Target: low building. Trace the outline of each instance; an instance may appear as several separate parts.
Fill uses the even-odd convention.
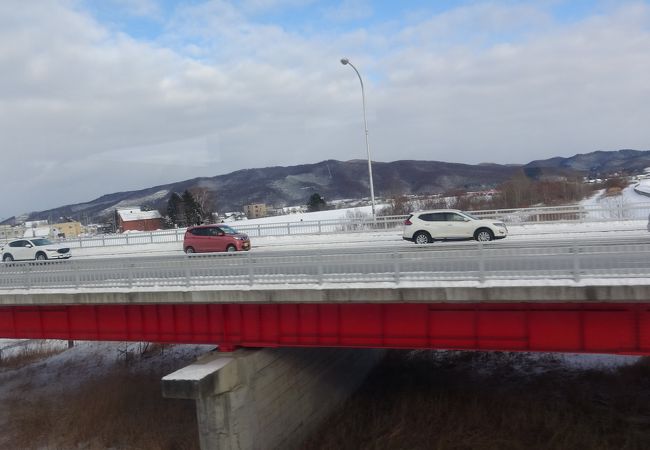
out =
[[[257,204],[251,204],[243,206],[243,211],[247,218],[251,219],[263,217],[267,217],[267,205],[262,203]]]
[[[46,238],[50,237],[50,228],[48,224],[44,226],[32,227],[24,229],[24,233],[22,237],[27,238]]]
[[[50,226],[50,233],[52,237],[57,238],[71,238],[78,237],[82,232],[82,226],[80,222],[73,221],[71,222],[67,222],[54,224]]]
[[[225,212],[223,218],[221,221],[226,222],[230,222],[235,221],[244,220],[248,217],[242,212]]]
[[[131,231],[150,231],[157,230],[162,228],[162,215],[157,211],[144,211],[138,207],[123,209],[116,210],[117,227],[120,232]]]

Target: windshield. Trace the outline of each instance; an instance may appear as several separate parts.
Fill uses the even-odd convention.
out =
[[[239,232],[232,228],[226,225],[221,225],[219,228],[226,234],[230,235],[239,234]]]
[[[35,239],[31,240],[34,245],[37,246],[41,246],[53,244],[50,240],[42,238],[38,239]]]

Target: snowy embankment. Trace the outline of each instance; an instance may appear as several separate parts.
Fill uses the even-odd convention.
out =
[[[647,199],[650,195],[650,179],[642,179],[644,180],[640,180],[638,184],[633,187],[633,189],[637,194],[642,196]]]

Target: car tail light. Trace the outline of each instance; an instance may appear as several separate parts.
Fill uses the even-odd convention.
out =
[[[412,222],[410,221],[410,217],[408,218],[404,221],[404,225],[412,225]]]

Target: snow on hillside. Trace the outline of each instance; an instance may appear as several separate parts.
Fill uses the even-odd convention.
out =
[[[152,204],[168,195],[169,191],[165,189],[163,189],[148,195],[144,195],[140,197],[135,197],[124,200],[112,205],[104,210],[100,211],[99,215],[109,215],[114,212],[115,209],[127,208],[131,208],[138,205],[145,205]]]

